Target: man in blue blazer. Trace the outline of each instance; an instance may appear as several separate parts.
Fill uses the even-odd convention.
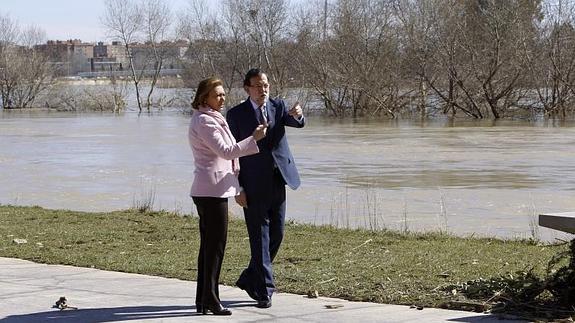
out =
[[[250,297],[257,301],[257,308],[267,308],[271,306],[271,297],[275,289],[272,266],[272,262],[278,251],[283,238],[286,207],[286,184],[292,189],[297,189],[300,184],[300,178],[287,142],[285,126],[302,128],[305,123],[301,107],[296,103],[289,111],[282,99],[270,99],[267,75],[258,69],[252,69],[245,75],[244,88],[250,97],[227,112],[227,120],[233,135],[239,141],[250,136],[258,125],[263,124],[268,126],[266,137],[258,141],[260,153],[239,158],[240,166],[239,182],[243,190],[235,200],[243,209],[250,242],[251,258],[248,266],[241,274],[235,285],[247,292]]]

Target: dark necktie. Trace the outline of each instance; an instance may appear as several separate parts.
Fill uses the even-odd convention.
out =
[[[267,123],[268,119],[267,114],[267,112],[265,108],[265,104],[257,109],[257,115],[259,123],[262,124]]]

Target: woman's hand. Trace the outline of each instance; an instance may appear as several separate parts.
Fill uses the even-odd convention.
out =
[[[252,135],[256,141],[258,141],[266,136],[267,128],[267,122],[266,124],[260,125],[255,129]]]
[[[246,195],[244,191],[241,191],[239,195],[235,196],[235,200],[237,204],[244,208],[247,208],[247,199]]]

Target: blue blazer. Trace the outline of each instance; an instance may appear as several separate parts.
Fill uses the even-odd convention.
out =
[[[289,115],[284,101],[280,99],[269,99],[266,104],[268,119],[268,128],[266,137],[257,142],[260,152],[256,154],[239,158],[240,162],[240,168],[239,181],[248,196],[257,196],[268,197],[272,191],[274,168],[277,166],[286,184],[292,189],[297,189],[300,184],[300,178],[291,152],[289,148],[285,130],[285,126],[300,128],[305,126],[305,117],[299,121]],[[232,133],[238,142],[252,135],[253,131],[259,124],[253,107],[249,99],[227,111],[226,118]]]

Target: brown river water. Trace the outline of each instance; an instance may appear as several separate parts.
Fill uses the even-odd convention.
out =
[[[302,178],[302,188],[288,192],[288,218],[298,222],[353,227],[384,228],[415,231],[440,230],[460,235],[493,236],[508,238],[529,238],[535,236],[547,241],[572,237],[537,226],[537,214],[544,212],[560,212],[575,211],[575,123],[509,121],[493,122],[460,121],[454,124],[446,121],[423,122],[403,121],[346,121],[317,117],[308,117],[305,129],[288,129],[288,138]],[[193,176],[193,158],[187,142],[188,115],[175,112],[164,112],[153,115],[84,113],[0,111],[0,203],[91,211],[127,209],[153,195],[155,208],[187,214],[196,213],[188,194]],[[241,210],[230,201],[232,213],[241,217]]]

